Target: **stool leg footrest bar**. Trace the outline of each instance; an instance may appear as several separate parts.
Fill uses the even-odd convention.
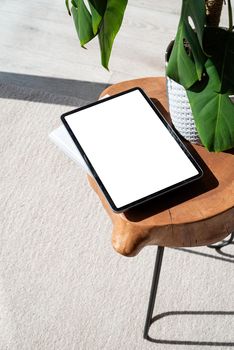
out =
[[[214,244],[208,245],[209,248],[215,249],[217,250],[222,248],[230,244],[234,241],[234,232],[233,232],[231,233],[230,234],[230,238],[227,240],[217,244],[218,243]]]

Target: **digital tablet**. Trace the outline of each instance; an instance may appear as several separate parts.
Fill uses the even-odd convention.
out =
[[[112,209],[116,212],[122,212],[141,203],[198,179],[203,175],[202,169],[189,152],[183,143],[145,93],[139,87],[129,90],[66,113],[61,116],[62,121],[108,201]]]

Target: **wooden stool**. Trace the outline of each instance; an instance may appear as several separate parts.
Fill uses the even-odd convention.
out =
[[[157,245],[158,247],[149,303],[144,332],[144,338],[150,339],[148,335],[149,328],[152,322],[152,318],[164,249],[164,247],[191,247],[209,245],[221,241],[231,233],[234,229],[234,181],[233,177],[234,161],[233,150],[220,153],[210,153],[204,147],[197,145],[188,145],[199,162],[203,163],[204,173],[203,178],[189,187],[185,187],[170,194],[153,200],[138,207],[129,210],[123,214],[117,214],[112,211],[94,179],[88,176],[89,183],[99,197],[105,209],[113,222],[112,245],[117,252],[125,256],[135,256],[145,245]],[[108,94],[113,95],[137,86],[142,88],[167,118],[170,123],[166,94],[166,87],[165,78],[145,78],[128,81],[113,85],[104,90],[101,96]],[[232,235],[229,241],[233,239]]]

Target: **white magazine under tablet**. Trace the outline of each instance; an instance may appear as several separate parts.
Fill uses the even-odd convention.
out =
[[[92,176],[92,175],[86,163],[80,153],[74,142],[70,136],[64,125],[62,125],[52,131],[49,135],[49,137],[53,142],[53,143],[61,149],[66,155],[84,169],[88,174]],[[106,94],[106,95],[100,98],[100,100],[108,97],[110,96]]]
[[[54,130],[49,134],[50,139],[70,158],[83,168],[90,176],[92,174],[91,173],[87,165],[84,160],[75,144],[63,124],[61,126]]]

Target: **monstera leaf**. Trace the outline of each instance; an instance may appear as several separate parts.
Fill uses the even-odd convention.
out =
[[[234,105],[229,96],[234,94],[234,69],[233,65],[234,59],[234,33],[229,31],[218,28],[208,28],[204,36],[205,40],[204,47],[211,56],[204,65],[208,76],[208,81],[205,87],[197,91],[196,85],[187,92],[197,129],[203,145],[210,151],[221,151],[230,149],[234,147]]]
[[[93,31],[94,35],[96,35],[98,31],[102,18],[103,15],[105,11],[106,5],[106,1],[100,1],[102,2],[98,4],[98,1],[92,0],[90,0],[88,1],[91,12],[92,18],[92,23]]]
[[[216,67],[218,73],[220,78],[220,92],[224,93],[229,91],[232,95],[234,91],[234,36],[234,32],[226,29],[211,27],[207,27],[204,32],[204,36],[203,45],[204,49],[208,56],[212,58],[212,61]]]
[[[80,40],[80,43],[82,47],[88,42],[94,38],[95,34],[93,30],[92,17],[83,0],[72,0],[72,6],[71,11],[75,25],[78,36]]]
[[[201,80],[202,75],[206,58],[202,48],[202,44],[203,32],[206,21],[205,4],[205,0],[184,0],[182,6],[181,15],[178,28],[177,33],[167,68],[167,75],[172,79],[187,88],[191,87],[196,81]]]
[[[69,14],[72,13],[74,22],[81,46],[83,46],[93,39],[97,35],[98,35],[101,53],[101,57],[102,65],[107,69],[112,48],[115,37],[121,26],[125,10],[127,4],[127,0],[88,0],[89,8],[85,4],[84,0],[71,0],[71,11],[70,9],[69,0],[66,0],[66,4]]]
[[[102,23],[101,23],[99,35],[99,40],[101,51],[102,65],[108,69],[108,65],[114,39],[119,30],[122,23],[123,18],[126,7],[128,0],[108,0],[107,3],[106,10],[104,14]]]

